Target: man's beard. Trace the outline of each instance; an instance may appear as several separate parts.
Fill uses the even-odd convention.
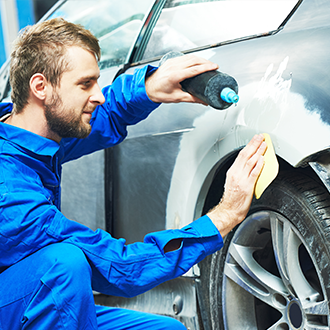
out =
[[[45,112],[45,116],[48,124],[48,128],[62,138],[86,138],[90,134],[91,130],[91,126],[88,124],[82,121],[83,108],[80,113],[76,113],[73,109],[64,109],[62,100],[57,93],[53,93],[50,103],[44,105]]]

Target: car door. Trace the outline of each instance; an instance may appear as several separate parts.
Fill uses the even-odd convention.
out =
[[[169,228],[178,228],[200,216],[200,205],[197,201],[206,180],[213,167],[220,159],[237,148],[237,142],[244,144],[248,138],[238,142],[232,130],[241,107],[239,102],[237,107],[233,106],[225,111],[218,111],[212,108],[194,104],[162,104],[148,119],[129,129],[128,139],[112,150],[114,159],[106,163],[106,168],[113,167],[114,174],[112,183],[114,200],[112,208],[113,220],[113,233],[118,237],[124,237],[130,242],[142,239],[147,232]],[[230,45],[241,44],[245,41],[273,35],[283,27],[295,9],[298,1],[202,1],[196,0],[190,1],[168,0],[161,3],[153,12],[153,16],[148,19],[148,24],[141,32],[139,43],[132,53],[130,73],[137,67],[149,64],[157,66],[160,58],[169,51],[178,51],[204,57],[218,64],[223,72],[239,78],[238,83],[244,85],[248,76],[238,60],[233,61]],[[222,141],[226,137],[234,140],[219,148],[217,141]],[[251,74],[248,79],[256,79]]]

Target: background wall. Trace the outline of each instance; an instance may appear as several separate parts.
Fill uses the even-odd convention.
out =
[[[41,18],[58,0],[0,0],[0,67],[5,62],[9,55],[11,50],[11,45],[20,30],[26,26],[33,24]]]

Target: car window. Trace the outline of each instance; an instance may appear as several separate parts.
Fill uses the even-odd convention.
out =
[[[101,58],[100,67],[105,68],[119,65],[124,63],[131,48],[141,28],[145,16],[153,3],[153,0],[141,0],[137,1],[125,0],[118,1],[114,0],[68,0],[49,16],[49,19],[56,17],[62,17],[71,22],[80,24],[91,31],[99,40],[102,54]]]
[[[297,3],[299,0],[257,0],[253,1],[247,0],[167,0],[165,5],[151,35],[150,39],[143,56],[144,59],[160,56],[172,50],[181,51],[246,37],[253,35],[266,33],[278,29]]]

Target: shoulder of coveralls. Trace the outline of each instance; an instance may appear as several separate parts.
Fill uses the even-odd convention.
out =
[[[11,112],[13,108],[13,104],[11,103],[0,103],[0,118],[5,115]]]
[[[112,84],[107,86],[102,89],[103,93],[107,100],[107,96],[110,91],[117,92],[125,92],[127,98],[129,91],[132,97],[128,101],[139,104],[143,104],[147,112],[154,110],[161,103],[156,103],[150,100],[146,92],[145,85],[145,79],[159,68],[149,65],[148,65],[141,68],[135,69],[133,74],[122,74],[116,78]],[[127,87],[126,83],[129,83],[131,88],[123,89],[122,90],[122,86]],[[133,79],[131,80],[126,78],[129,76]]]
[[[22,190],[23,184],[16,185],[19,179],[21,182],[34,180],[33,181],[41,182],[37,173],[42,173],[52,166],[51,162],[53,157],[58,151],[60,147],[58,143],[33,133],[24,129],[3,123],[0,123],[0,179],[1,183],[7,182],[11,191]],[[13,107],[12,103],[0,103],[0,117],[5,115],[11,112]]]

